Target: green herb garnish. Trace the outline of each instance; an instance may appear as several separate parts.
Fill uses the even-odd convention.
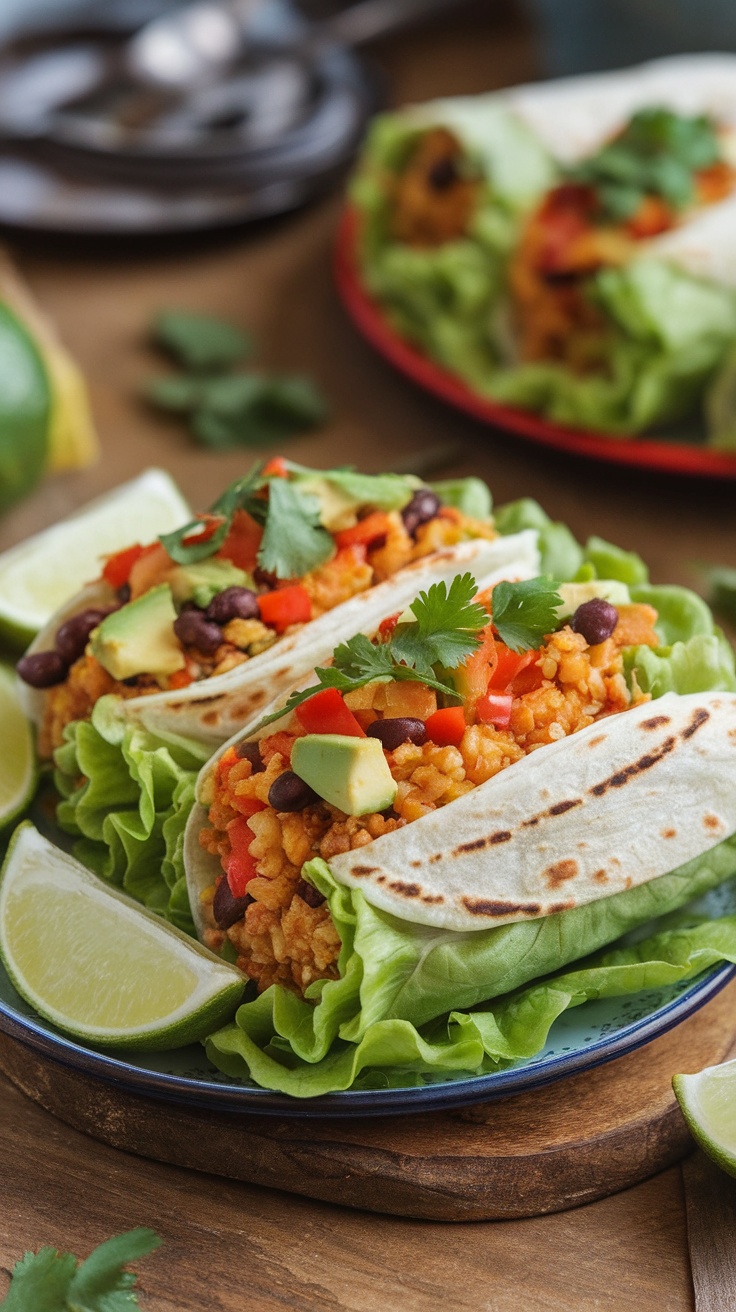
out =
[[[252,354],[253,345],[250,336],[228,323],[212,317],[181,311],[164,311],[155,320],[152,332],[153,340],[175,358],[183,374],[150,379],[144,388],[144,396],[158,408],[187,416],[191,433],[202,443],[214,449],[226,449],[237,445],[268,446],[325,422],[329,409],[317,386],[308,378],[251,371],[234,373],[233,369]]]
[[[522,582],[500,582],[494,587],[492,597],[492,618],[494,627],[504,644],[515,652],[537,649],[546,635],[558,628],[557,611],[562,603],[556,584],[547,578],[538,577]]]
[[[589,159],[568,170],[568,179],[594,187],[600,203],[601,216],[616,221],[624,221],[632,217],[648,195],[660,196],[677,212],[685,208],[695,200],[694,176],[697,172],[714,164],[722,157],[714,122],[706,115],[684,116],[664,107],[648,107],[635,113],[623,131]]]
[[[260,567],[280,578],[300,577],[323,563],[335,554],[335,543],[330,533],[321,526],[319,502],[316,497],[301,491],[286,479],[276,477],[270,481],[268,506],[263,537],[258,556]]]
[[[488,624],[488,614],[482,606],[473,602],[478,587],[470,573],[454,578],[448,589],[444,582],[433,584],[412,603],[412,613],[417,617],[415,621],[398,624],[387,641],[372,642],[366,635],[359,635],[335,649],[332,666],[316,668],[317,683],[306,689],[292,693],[282,708],[261,720],[257,726],[258,730],[277,720],[325,688],[336,688],[343,693],[353,691],[375,682],[409,681],[420,682],[455,701],[462,700],[453,685],[440,675],[445,671],[456,668],[480,645],[479,633]],[[439,675],[435,670],[434,665],[443,667]]]
[[[97,1247],[80,1266],[73,1254],[46,1247],[35,1253],[28,1251],[13,1269],[10,1289],[1,1306],[4,1312],[67,1312],[124,1312],[139,1305],[134,1289],[138,1277],[123,1269],[125,1265],[151,1252],[161,1244],[161,1239],[151,1229],[137,1228],[108,1240]]]

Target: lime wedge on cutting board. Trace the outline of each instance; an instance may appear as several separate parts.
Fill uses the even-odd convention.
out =
[[[0,509],[11,504],[31,488],[39,479],[46,465],[48,450],[48,430],[52,399],[48,375],[38,347],[27,329],[6,305],[0,303]]]
[[[2,749],[0,753],[0,830],[4,829],[25,810],[35,792],[38,775],[31,724],[25,716],[17,700],[15,672],[8,667],[0,664],[0,720],[2,739]]]
[[[233,1016],[246,983],[239,971],[215,957],[197,943],[101,881],[72,858],[46,841],[30,823],[23,823],[13,836],[0,878],[0,955],[16,991],[44,1017],[67,1033],[96,1046],[148,1050],[162,1050],[184,1046],[205,1036]]]
[[[192,512],[173,480],[163,470],[149,469],[138,477],[83,507],[75,514],[0,555],[0,635],[15,645],[26,646],[60,606],[100,573],[102,558],[139,541],[147,544],[161,533],[172,531],[191,519]]]
[[[674,1091],[693,1137],[708,1155],[729,1174],[736,1176],[736,1059],[707,1068],[696,1074],[676,1075],[673,1080]]]

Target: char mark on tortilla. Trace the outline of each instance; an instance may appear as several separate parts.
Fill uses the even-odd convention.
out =
[[[353,874],[360,876],[368,876],[377,872],[378,867],[360,865],[353,867]]]
[[[520,913],[531,918],[539,916],[541,912],[541,907],[539,903],[517,903],[494,901],[464,897],[461,902],[471,914],[490,918],[497,917],[504,917]]]
[[[663,715],[658,715],[644,721],[642,721],[641,728],[649,730],[654,729],[665,725],[671,723],[671,718]]]
[[[412,883],[408,884],[397,880],[389,884],[389,887],[392,891],[408,898],[415,898],[421,896],[422,891],[419,885]]]
[[[690,724],[682,731],[681,736],[684,739],[689,739],[710,717],[710,713],[704,708],[699,708],[692,715]]]
[[[578,874],[579,867],[576,861],[568,858],[559,861],[551,865],[544,871],[542,877],[546,882],[548,887],[552,889],[573,878]]]

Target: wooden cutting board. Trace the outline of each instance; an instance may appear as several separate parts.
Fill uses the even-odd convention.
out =
[[[16,1041],[0,1034],[0,1069],[28,1096],[68,1124],[115,1147],[153,1159],[337,1203],[402,1216],[440,1220],[509,1219],[559,1211],[615,1193],[675,1163],[693,1146],[670,1086],[673,1073],[695,1071],[725,1059],[736,1047],[736,980],[693,1016],[641,1050],[533,1092],[453,1111],[378,1118],[316,1120],[215,1112],[136,1095],[48,1060]]]

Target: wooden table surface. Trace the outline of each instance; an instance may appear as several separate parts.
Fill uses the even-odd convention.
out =
[[[440,442],[456,442],[459,455],[448,472],[477,472],[489,481],[498,502],[524,494],[534,496],[583,538],[593,532],[638,550],[649,560],[654,580],[694,583],[693,562],[713,559],[736,566],[733,486],[681,481],[556,456],[455,414],[394,375],[355,334],[337,303],[330,276],[331,244],[341,201],[336,196],[293,216],[249,232],[123,250],[47,242],[13,243],[19,264],[88,374],[104,459],[90,470],[50,481],[1,521],[0,550],[148,465],[166,466],[197,505],[204,505],[251,461],[250,451],[215,456],[195,447],[178,427],[151,414],[137,401],[137,388],[159,363],[145,346],[145,327],[154,310],[172,304],[221,314],[256,331],[264,364],[308,372],[320,381],[335,406],[328,429],[287,445],[286,454],[316,466],[352,461],[373,472]],[[675,1168],[625,1193],[575,1211],[533,1220],[448,1226],[361,1214],[144,1161],[95,1143],[51,1118],[2,1079],[0,1086],[0,1268],[10,1268],[25,1249],[53,1243],[84,1255],[109,1234],[136,1225],[152,1225],[165,1237],[165,1247],[142,1264],[142,1306],[156,1312],[216,1309],[225,1312],[328,1312],[430,1312],[436,1309],[503,1312],[585,1312],[603,1308],[624,1312],[681,1312],[693,1308],[680,1169]],[[480,9],[373,48],[393,84],[395,100],[487,89],[536,75],[531,35],[511,11],[496,19]],[[565,1116],[565,1090],[559,1085],[560,1115]]]

